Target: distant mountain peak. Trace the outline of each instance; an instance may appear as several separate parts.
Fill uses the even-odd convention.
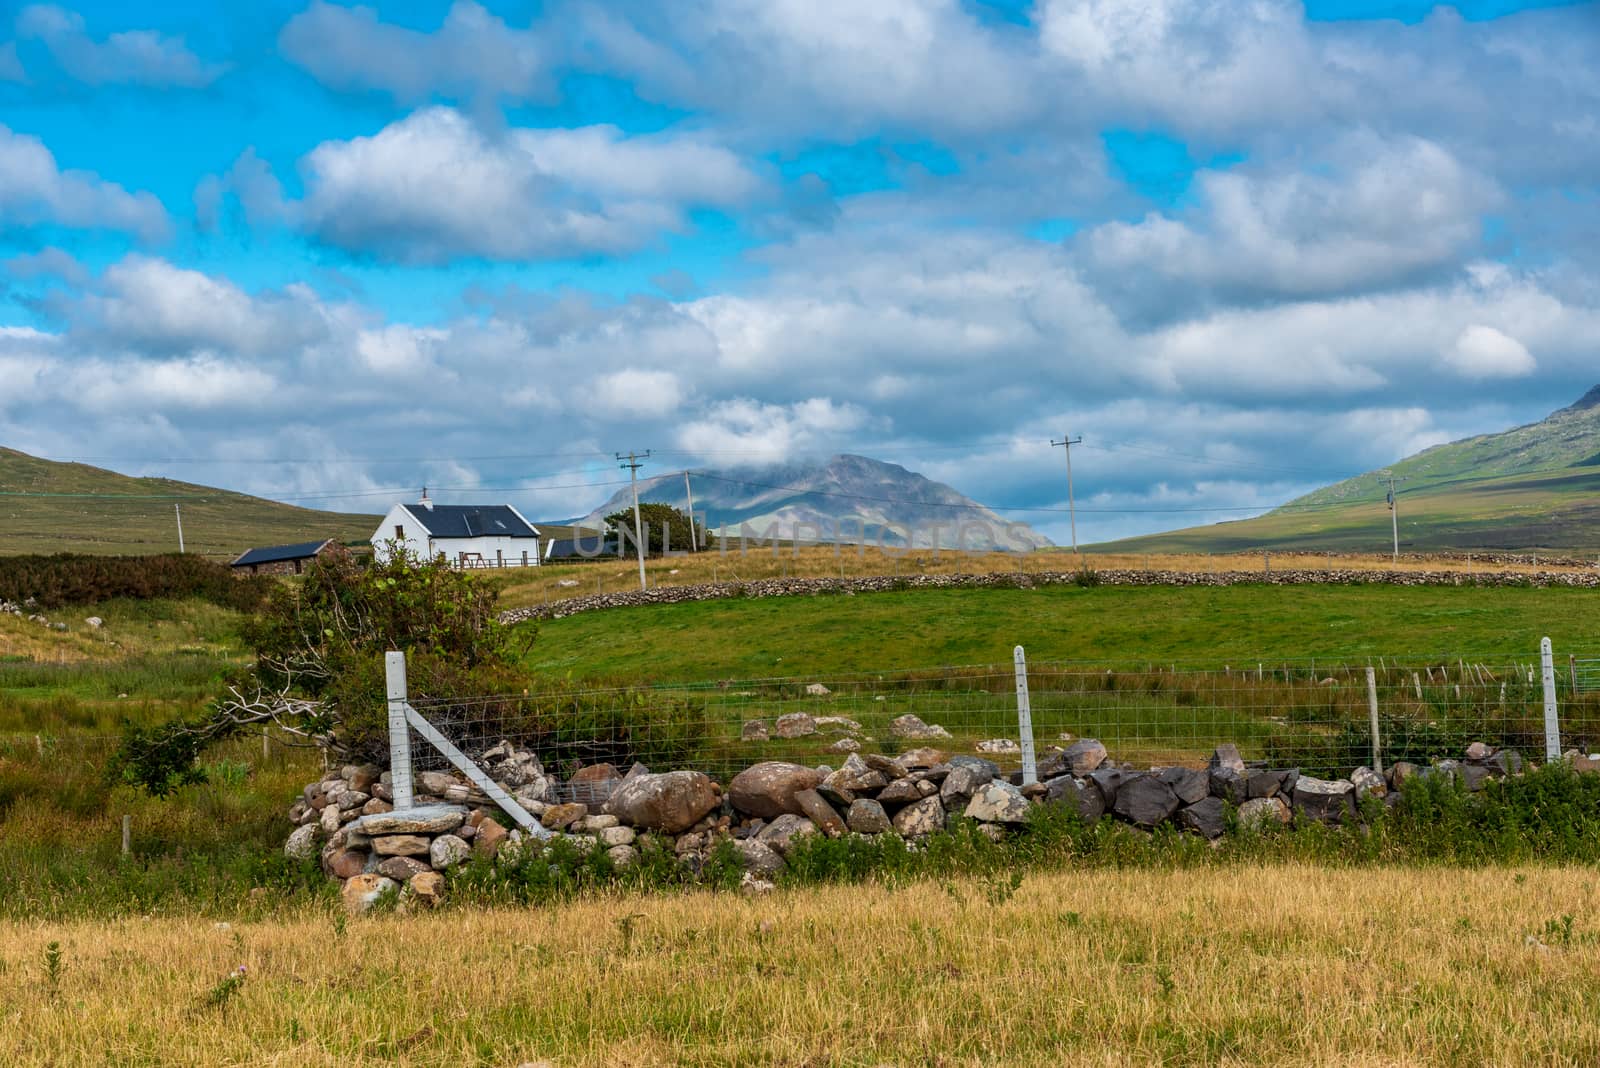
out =
[[[1584,411],[1600,407],[1600,384],[1592,388],[1579,400],[1564,410],[1571,412]]]

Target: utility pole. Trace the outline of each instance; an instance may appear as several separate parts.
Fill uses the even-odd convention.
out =
[[[1393,540],[1393,562],[1398,564],[1398,533],[1397,500],[1396,486],[1398,482],[1408,480],[1404,478],[1397,478],[1391,475],[1379,475],[1380,481],[1387,481],[1389,487],[1387,497],[1387,502],[1391,512]]]
[[[640,587],[642,591],[647,588],[645,565],[645,550],[637,489],[637,472],[643,465],[642,461],[649,458],[651,452],[647,450],[643,453],[631,452],[627,454],[615,453],[620,467],[630,469],[630,480],[632,494]]]
[[[1078,546],[1076,534],[1075,509],[1072,469],[1070,454],[1072,445],[1081,443],[1082,437],[1072,438],[1064,434],[1062,440],[1051,440],[1052,447],[1064,447],[1066,451],[1066,460],[1069,496],[1069,513],[1071,521],[1071,527],[1072,545],[1075,557],[1078,553]]]
[[[185,553],[183,533],[181,518],[181,504],[175,503],[175,514],[177,521],[177,529],[180,555]]]
[[[698,538],[690,479],[690,472],[686,469],[684,473],[688,513],[691,525],[691,549],[695,552],[699,551]]]

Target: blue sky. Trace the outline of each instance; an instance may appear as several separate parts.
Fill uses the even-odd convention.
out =
[[[824,0],[343,4],[318,2],[14,5],[0,22],[0,444],[342,507],[379,508],[395,486],[428,482],[468,500],[508,494],[540,516],[573,515],[603,499],[615,448],[655,448],[665,467],[755,464],[848,450],[883,455],[1019,514],[1059,540],[1064,492],[1047,441],[1067,429],[1086,437],[1078,484],[1089,539],[1238,515],[1443,440],[1536,418],[1595,384],[1600,323],[1600,4],[1100,1]]]

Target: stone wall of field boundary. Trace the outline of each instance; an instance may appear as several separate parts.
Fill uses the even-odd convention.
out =
[[[785,578],[658,587],[649,589],[585,595],[503,612],[500,617],[502,623],[556,619],[596,610],[729,599],[845,595],[924,589],[1033,589],[1086,584],[1139,587],[1219,587],[1249,585],[1294,586],[1326,585],[1347,586],[1376,585],[1414,587],[1472,586],[1600,589],[1600,570],[1464,573],[1456,571],[1276,570],[1204,572],[1119,569],[1082,573],[1074,571],[1010,572],[840,578]]]

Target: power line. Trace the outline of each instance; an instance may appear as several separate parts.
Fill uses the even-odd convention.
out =
[[[1071,457],[1072,446],[1082,442],[1082,437],[1072,438],[1064,433],[1060,442],[1052,439],[1050,443],[1052,447],[1065,447],[1069,503],[1069,514],[1071,518],[1071,529],[1072,549],[1075,555],[1078,551],[1078,546],[1076,534],[1075,507],[1073,488]]]
[[[643,465],[643,461],[651,456],[650,450],[641,453],[632,452],[626,453],[626,460],[621,452],[615,454],[620,467],[630,470],[630,484],[632,488],[632,494],[639,578],[641,591],[647,588],[645,564],[645,552],[637,484],[637,472]]]

